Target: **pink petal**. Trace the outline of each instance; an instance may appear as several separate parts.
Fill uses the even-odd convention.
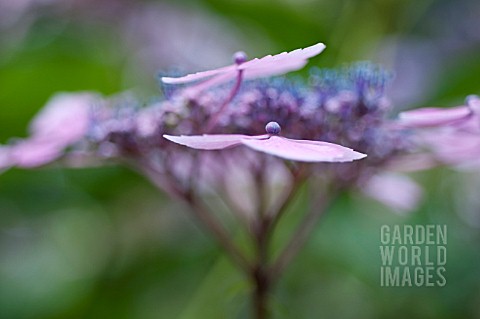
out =
[[[288,72],[297,70],[303,68],[306,64],[309,58],[319,54],[325,49],[325,45],[322,42],[317,44],[303,49],[297,49],[290,52],[285,52],[275,55],[269,55],[259,59],[254,59],[245,63],[240,65],[238,68],[244,70],[244,75],[245,79],[250,79],[260,77],[264,77],[283,74]]]
[[[11,166],[13,166],[12,162],[10,159],[10,147],[8,147],[0,146],[0,171],[7,168]]]
[[[289,139],[277,136],[272,136],[268,139],[243,139],[241,143],[255,150],[290,160],[308,162],[348,162],[366,157],[366,155],[345,147],[335,144],[325,142],[304,140],[297,140]]]
[[[399,114],[399,123],[404,126],[409,127],[422,127],[439,126],[453,123],[459,120],[465,119],[471,115],[471,108],[464,106],[461,106],[453,108],[423,108],[415,110],[404,112]]]
[[[209,135],[179,136],[163,135],[163,137],[175,143],[189,147],[197,149],[208,150],[217,150],[226,148],[241,144],[243,139],[265,139],[269,135],[251,136],[236,134],[229,134],[227,135]]]
[[[251,136],[236,134],[231,134],[227,135],[208,135],[186,136],[176,136],[164,135],[165,138],[178,144],[197,149],[208,150],[217,150],[235,146],[242,144],[255,150],[280,157],[285,159],[308,162],[348,162],[366,157],[366,155],[345,147],[335,144],[325,142],[305,140],[295,140],[266,134],[257,136]]]
[[[61,156],[63,151],[62,147],[55,143],[47,140],[28,139],[23,141],[22,141],[17,144],[10,147],[9,156],[12,165],[20,167],[28,168],[41,166],[47,164]]]
[[[56,140],[60,144],[68,145],[75,142],[83,137],[88,128],[89,122],[89,112],[92,105],[95,101],[94,95],[87,93],[64,93],[55,95],[39,113],[32,122],[30,128],[32,135],[44,139]]]
[[[438,165],[438,163],[433,155],[429,153],[424,152],[420,153],[407,154],[395,157],[395,158],[387,162],[386,168],[393,170],[397,172],[412,172],[425,170],[430,169]]]
[[[321,43],[316,44],[302,49],[298,49],[293,51],[289,53],[290,56],[301,57],[307,59],[315,56],[319,54],[326,48],[325,44]]]
[[[367,183],[362,189],[365,194],[393,209],[398,212],[403,213],[411,211],[416,208],[422,196],[423,191],[420,186],[407,176],[393,173],[384,173],[375,175],[369,179]]]
[[[195,93],[213,86],[230,81],[236,77],[239,70],[243,70],[244,79],[251,79],[259,77],[264,77],[283,74],[292,71],[300,69],[306,65],[308,59],[322,52],[325,48],[324,43],[319,43],[303,49],[299,49],[289,52],[285,52],[275,55],[268,55],[262,58],[257,58],[238,65],[234,64],[217,69],[187,75],[179,78],[165,77],[161,78],[162,82],[169,84],[179,84],[208,79],[212,82],[200,84],[194,88]]]
[[[195,84],[187,88],[183,91],[186,97],[192,98],[196,97],[199,93],[209,88],[209,87],[213,87],[230,81],[236,78],[237,76],[237,71],[233,71],[235,72],[227,72],[211,78],[197,84]]]
[[[64,93],[53,97],[34,119],[30,125],[30,129],[32,136],[26,139],[22,140],[11,146],[4,148],[0,153],[0,167],[10,166],[29,167],[36,167],[47,164],[61,156],[65,148],[83,138],[88,129],[90,116],[89,112],[92,105],[95,101],[95,95],[87,93],[74,93],[70,94]]]
[[[289,63],[295,61],[305,61],[312,57],[317,55],[321,53],[326,47],[323,43],[319,43],[312,46],[302,49],[297,49],[290,52],[283,52],[279,54],[275,55],[268,55],[262,58],[256,58],[252,60],[246,62],[240,65],[238,69],[243,69],[245,70],[257,68],[262,68],[268,65],[272,65],[274,63]]]
[[[261,65],[254,68],[253,67],[245,70],[244,73],[244,79],[253,79],[261,77],[266,77],[284,74],[289,72],[298,70],[302,68],[307,64],[307,60],[292,60],[290,61],[280,62],[274,61],[266,62]]]
[[[459,164],[463,162],[468,162],[477,160],[480,152],[480,136],[477,134],[473,134],[469,132],[448,130],[438,131],[426,132],[417,135],[419,142],[433,150],[434,154],[440,161],[452,164]]]
[[[228,66],[212,70],[200,72],[195,73],[176,78],[170,77],[162,77],[161,80],[163,83],[170,84],[181,84],[188,83],[196,81],[201,80],[217,75],[230,72],[236,73],[236,65],[230,65]]]
[[[441,127],[444,129],[451,129],[460,132],[467,132],[473,134],[480,135],[480,119],[477,113],[473,113],[472,116],[469,117],[457,123],[452,123],[454,124],[450,127]]]

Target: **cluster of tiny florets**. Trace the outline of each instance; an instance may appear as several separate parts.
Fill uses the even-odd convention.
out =
[[[384,94],[391,75],[379,68],[367,63],[361,63],[338,70],[312,70],[307,82],[289,80],[285,78],[276,78],[268,80],[255,80],[244,83],[239,93],[221,117],[215,133],[265,134],[265,124],[271,121],[278,122],[282,128],[282,134],[290,138],[318,140],[341,144],[368,154],[371,160],[380,160],[390,156],[404,147],[402,134],[388,127],[388,118],[393,108]],[[208,118],[210,110],[215,108],[228,93],[228,85],[211,91],[204,96],[192,102],[192,112],[199,112],[201,122]],[[196,134],[202,133],[200,127]]]
[[[266,133],[266,123],[277,122],[282,132],[277,131],[277,127],[267,127],[271,132],[291,138],[323,141],[341,144],[367,154],[369,163],[377,163],[386,160],[405,146],[403,134],[388,127],[388,116],[391,111],[391,106],[384,94],[385,88],[391,76],[377,67],[363,63],[337,70],[312,70],[307,81],[291,80],[281,77],[265,80],[253,80],[242,83],[241,89],[225,111],[220,115],[218,123],[212,131],[206,132],[206,123],[219,109],[231,90],[231,83],[205,91],[194,97],[184,95],[182,89],[176,89],[169,98],[144,105],[122,97],[114,99],[111,105],[97,115],[92,131],[99,150],[109,150],[111,154],[123,156],[154,156],[161,158],[171,150],[181,153],[183,148],[164,139],[162,134],[189,135],[210,133],[258,135]],[[192,151],[184,149],[184,154]]]

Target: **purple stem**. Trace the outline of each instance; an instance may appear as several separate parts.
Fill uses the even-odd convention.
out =
[[[278,277],[285,269],[299,252],[306,242],[309,236],[315,227],[319,219],[325,211],[330,199],[330,194],[319,195],[294,232],[286,246],[274,262],[270,272],[273,279]]]
[[[243,76],[243,70],[238,70],[237,76],[236,78],[236,82],[230,93],[228,97],[220,107],[218,111],[214,114],[212,116],[207,125],[205,133],[210,133],[215,127],[221,115],[229,104],[231,102],[238,92],[242,82]]]
[[[255,170],[254,176],[257,194],[258,194],[257,211],[256,213],[257,221],[253,226],[256,251],[256,260],[255,265],[251,274],[252,281],[254,285],[253,303],[254,311],[254,319],[266,319],[270,317],[269,306],[268,301],[271,288],[268,270],[268,254],[270,239],[270,221],[266,214],[267,204],[265,172],[262,168],[265,164],[265,158],[261,156],[261,164]]]
[[[213,236],[221,246],[229,255],[235,264],[247,274],[251,273],[252,266],[246,257],[233,241],[228,231],[223,226],[209,211],[197,197],[191,192],[187,192],[175,186],[175,183],[171,182],[167,176],[159,172],[147,163],[144,163],[140,166],[136,166],[152,183],[152,184],[165,191],[171,196],[183,200],[190,207],[193,214],[200,222]]]

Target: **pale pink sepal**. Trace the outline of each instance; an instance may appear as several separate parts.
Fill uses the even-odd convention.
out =
[[[161,81],[166,84],[183,84],[206,79],[219,74],[224,74],[236,70],[236,64],[212,70],[198,72],[175,78],[173,77],[161,77]]]
[[[480,139],[477,132],[472,133],[467,131],[444,130],[440,131],[436,131],[420,133],[417,136],[420,143],[430,148],[438,159],[442,162],[453,165],[475,161],[479,158],[480,152]]]
[[[61,156],[65,148],[80,140],[87,133],[89,122],[89,111],[94,99],[95,95],[88,93],[62,93],[53,97],[34,119],[30,125],[31,136],[8,146],[3,147],[0,156],[0,167],[5,167],[15,166],[28,168],[41,166],[47,164]]]
[[[399,124],[406,127],[410,127],[414,128],[439,126],[454,123],[460,120],[463,120],[469,117],[472,113],[471,107],[463,106],[460,106],[452,108],[423,108],[405,112],[399,114]]]
[[[256,58],[238,65],[234,64],[224,67],[212,70],[191,74],[177,78],[169,77],[162,77],[161,81],[167,84],[181,84],[204,80],[208,78],[214,78],[222,76],[220,81],[212,81],[210,86],[226,82],[236,77],[239,70],[243,70],[243,78],[248,79],[277,75],[300,69],[306,64],[308,59],[322,52],[325,48],[324,43],[319,43],[303,49],[299,49],[289,52],[285,52],[275,55],[268,55],[262,58]]]
[[[346,162],[364,158],[366,155],[345,147],[335,144],[325,142],[305,140],[295,140],[277,136],[264,135],[254,136],[233,134],[229,135],[212,135],[190,136],[176,136],[164,135],[165,138],[173,142],[196,149],[211,150],[217,150],[235,146],[242,144],[255,150],[290,160],[306,162]]]
[[[265,77],[283,74],[303,68],[307,64],[308,59],[321,53],[325,49],[325,45],[322,42],[317,44],[303,49],[297,49],[290,52],[285,52],[275,55],[269,55],[259,59],[257,58],[246,62],[238,66],[238,70],[243,70],[245,79],[251,79],[259,77]]]
[[[255,150],[280,157],[289,160],[307,162],[347,162],[360,159],[366,157],[366,155],[336,144],[318,141],[302,140],[295,140],[277,136],[272,136],[268,139],[255,140],[253,139],[243,139],[241,143]]]
[[[250,136],[246,135],[234,134],[224,134],[226,135],[218,134],[213,135],[199,135],[185,136],[183,135],[179,136],[163,135],[163,137],[175,143],[196,149],[209,150],[217,150],[226,148],[234,146],[241,144],[243,139],[263,139],[268,138],[269,135]]]
[[[57,143],[46,140],[27,139],[10,147],[9,158],[12,165],[25,168],[31,168],[41,166],[50,162],[58,158],[63,150]]]
[[[56,95],[49,100],[47,104],[36,116],[30,125],[30,131],[32,135],[38,138],[43,138],[55,140],[60,144],[69,144],[78,140],[84,135],[88,128],[90,108],[94,102],[94,95],[90,93],[85,93],[61,93]]]

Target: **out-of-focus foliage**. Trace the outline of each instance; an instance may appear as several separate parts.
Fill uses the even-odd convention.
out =
[[[480,93],[480,3],[475,0],[379,0],[373,1],[329,0],[215,0],[172,2],[111,0],[83,1],[0,0],[0,143],[13,136],[25,136],[28,121],[55,91],[95,90],[108,95],[129,88],[155,93],[156,73],[179,67],[191,71],[229,63],[229,53],[242,48],[252,56],[301,47],[321,41],[327,44],[327,50],[309,65],[332,67],[356,60],[370,60],[384,64],[398,74],[391,88],[392,101],[400,108],[417,106],[461,104],[467,94]],[[68,170],[55,166],[31,171],[13,169],[0,176],[0,319],[33,318],[226,318],[238,318],[247,316],[247,285],[212,243],[185,214],[184,207],[170,201],[134,173],[115,166],[95,169]],[[311,241],[277,288],[274,300],[277,318],[480,318],[480,236],[479,174],[437,169],[414,176],[425,186],[426,197],[421,207],[409,216],[397,216],[381,205],[354,194],[339,199],[317,229]],[[441,288],[381,288],[379,282],[379,233],[381,224],[448,224],[447,286]],[[288,224],[306,204],[303,194],[291,210],[290,219],[283,224],[280,237],[287,234]],[[14,7],[13,2],[23,3],[26,7]]]

